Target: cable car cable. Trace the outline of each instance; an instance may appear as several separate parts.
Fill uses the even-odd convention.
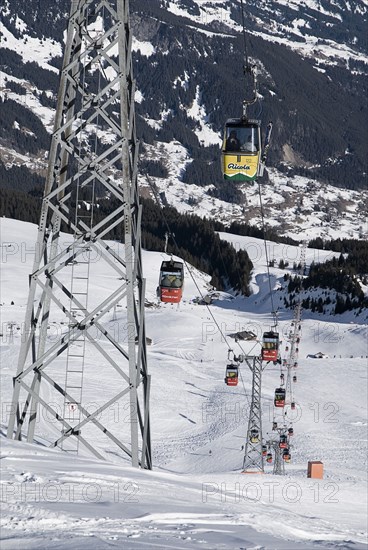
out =
[[[167,229],[171,236],[176,249],[180,254],[180,249],[176,241],[173,233],[167,221],[162,207],[157,195],[157,193],[148,175],[146,175],[147,180],[153,193],[160,210],[163,221]],[[220,326],[214,316],[208,305],[204,302],[208,312],[210,315],[226,344],[229,350],[233,349],[232,348],[229,343]],[[183,263],[184,263],[195,285],[197,290],[201,297],[204,301],[204,297],[193,275],[192,271],[189,267],[185,259],[183,259]]]
[[[146,175],[147,180],[152,191],[159,208],[163,221],[167,229],[171,236],[175,246],[178,252],[181,252],[173,234],[164,214],[163,208],[159,200],[158,195],[155,188],[148,175]],[[229,344],[228,340],[224,334],[213,313],[206,302],[205,304],[208,312],[212,318],[215,324],[226,344],[228,348],[228,350],[232,350],[232,348]],[[185,259],[182,259],[202,299],[204,298],[202,293],[196,281],[194,276]],[[240,377],[242,382],[244,394],[250,408],[250,399],[246,391],[245,386],[242,375],[240,369]],[[259,342],[258,340],[251,349],[250,352],[246,353],[239,342],[236,342],[245,356],[249,355],[254,348]]]
[[[244,382],[241,371],[240,369],[239,373],[242,384],[245,397],[246,397],[249,408],[249,412],[251,408],[251,403],[250,398],[246,391]]]
[[[244,58],[245,62],[244,71],[244,77],[248,74],[252,75],[253,80],[254,96],[253,100],[244,99],[243,104],[243,117],[246,117],[247,105],[251,104],[256,102],[258,98],[255,68],[250,66],[248,58],[246,33],[245,26],[245,13],[243,0],[241,0],[242,31],[244,46]],[[265,255],[271,303],[272,312],[271,313],[274,319],[274,326],[276,330],[278,322],[274,304],[274,296],[272,287],[269,260],[268,255],[264,213],[262,199],[261,188],[259,183],[259,194],[261,219],[264,236]],[[256,118],[260,118],[262,111],[262,104],[259,102],[259,112]],[[277,410],[274,405],[273,422],[275,425],[275,421]],[[286,411],[283,419],[284,427],[286,431]],[[288,365],[288,377],[290,377],[290,365]],[[293,402],[293,393],[291,389],[291,398]],[[267,154],[267,149],[266,147],[265,158]],[[282,365],[280,365],[281,370],[282,372]]]
[[[243,68],[245,81],[247,80],[247,76],[251,75],[250,76],[253,82],[253,97],[249,99],[244,98],[243,103],[243,117],[247,119],[247,106],[255,103],[258,99],[257,87],[257,83],[256,66],[249,63],[247,47],[246,29],[245,22],[245,10],[243,0],[240,0],[241,4],[242,31],[243,40],[244,58],[244,66]]]
[[[258,183],[259,196],[260,202],[260,206],[261,220],[264,237],[265,254],[268,278],[269,287],[271,302],[271,306],[272,310],[271,313],[274,318],[274,325],[276,329],[278,323],[274,303],[273,290],[271,284],[271,276],[269,267],[269,260],[267,248],[266,231],[265,226],[265,222],[262,199],[261,189],[261,185],[262,184]]]
[[[244,9],[243,0],[241,0],[241,5],[242,25],[242,30],[244,45],[244,53],[245,65],[246,67],[250,64],[248,62],[247,47],[246,35],[245,26],[245,22]]]
[[[243,103],[245,108],[244,116],[246,112],[246,106],[258,100],[257,87],[257,83],[255,75],[254,67],[251,67],[249,63],[247,48],[246,30],[245,27],[245,12],[243,0],[240,0],[241,4],[242,27],[242,31],[244,46],[244,57],[245,61],[244,74],[248,72],[252,74],[253,78],[254,92],[254,98],[251,100],[247,100],[245,99]],[[263,229],[267,269],[270,293],[272,311],[271,313],[274,318],[274,323],[275,329],[277,326],[277,318],[274,305],[273,292],[271,286],[271,278],[270,273],[267,247],[265,225],[260,183],[259,186],[260,208],[262,225]],[[262,111],[262,106],[260,103],[260,114]]]

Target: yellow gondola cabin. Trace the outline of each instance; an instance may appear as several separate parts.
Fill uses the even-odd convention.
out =
[[[222,166],[224,179],[239,182],[254,181],[258,175],[261,158],[261,142],[260,121],[256,120],[250,120],[243,117],[239,119],[228,119],[225,124],[224,135],[222,150]]]

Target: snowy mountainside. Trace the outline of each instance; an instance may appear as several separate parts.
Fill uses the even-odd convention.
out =
[[[367,62],[367,44],[364,29],[364,23],[368,8],[366,0],[360,0],[352,2],[342,1],[338,2],[309,0],[302,2],[295,0],[269,0],[260,3],[254,0],[244,1],[247,30],[268,40],[285,44],[290,47],[305,55],[313,57],[317,64],[338,64],[350,58]],[[161,3],[174,13],[190,18],[194,21],[212,25],[219,24],[233,28],[240,24],[239,9],[240,2],[232,2],[228,0],[174,0],[167,2]],[[322,17],[325,25],[320,25]]]
[[[364,29],[367,15],[367,3],[357,0],[353,2],[311,1],[301,3],[269,0],[265,2],[245,2],[250,58],[260,66],[260,102],[263,121],[274,120],[274,136],[269,157],[269,178],[271,185],[267,192],[274,203],[266,214],[269,219],[276,215],[280,204],[287,210],[286,219],[278,224],[281,232],[297,234],[321,224],[321,234],[342,234],[355,237],[366,234],[366,185],[365,162],[367,125],[362,123],[366,117],[365,82],[367,71],[367,47]],[[145,173],[149,174],[170,203],[181,210],[194,208],[201,214],[225,220],[232,212],[250,221],[258,220],[252,204],[253,190],[232,188],[222,181],[219,148],[223,124],[227,117],[239,115],[243,91],[237,68],[242,59],[240,2],[228,1],[181,0],[144,2],[137,0],[131,2],[133,39],[134,71],[137,81],[136,104],[138,134],[141,140],[141,184],[145,187]],[[2,114],[6,123],[0,138],[0,158],[7,170],[1,185],[14,189],[12,167],[23,166],[29,170],[29,192],[32,188],[32,173],[44,176],[47,164],[47,149],[52,129],[63,41],[70,1],[50,2],[45,10],[40,11],[37,2],[5,1],[1,11],[2,29],[0,78]],[[102,139],[109,139],[99,129],[91,128]],[[343,190],[334,193],[336,184]],[[43,122],[38,128],[35,118]]]
[[[269,268],[272,279],[273,296],[271,297],[268,285],[268,277],[264,275],[254,274],[251,284],[252,295],[247,302],[253,301],[254,307],[260,313],[266,313],[273,310],[279,312],[282,318],[284,314],[285,300],[289,301],[290,297],[287,288],[287,281],[284,276],[294,275],[294,265],[300,264],[302,256],[302,245],[297,247],[281,243],[276,243],[267,240],[267,260],[272,264]],[[365,309],[359,313],[352,311],[347,312],[341,317],[335,315],[336,290],[324,290],[320,287],[303,289],[297,294],[301,301],[308,297],[317,300],[327,293],[332,299],[332,304],[322,313],[313,314],[308,310],[308,315],[317,320],[322,319],[326,322],[337,319],[355,321],[364,323],[368,322],[368,313]],[[265,272],[267,268],[265,243],[252,237],[236,235],[220,232],[220,238],[232,244],[236,250],[246,250],[251,260],[257,267],[256,272],[261,264]],[[339,257],[338,253],[327,250],[309,248],[305,249],[305,262],[307,275],[312,264],[321,264]],[[360,284],[363,293],[368,297],[368,289],[366,285]],[[280,262],[284,262],[286,267],[280,268]],[[260,291],[260,285],[264,287]],[[364,354],[364,348],[360,352]]]
[[[264,476],[241,475],[244,442],[250,403],[251,376],[246,367],[241,365],[242,382],[232,389],[223,383],[228,345],[238,352],[260,353],[260,336],[272,323],[264,244],[260,239],[221,234],[235,246],[247,248],[254,265],[252,295],[249,299],[220,292],[209,309],[196,303],[198,292],[207,293],[209,276],[188,266],[194,277],[195,284],[187,270],[183,301],[180,305],[158,304],[155,295],[162,254],[143,251],[144,274],[147,279],[146,333],[153,343],[147,348],[149,372],[152,376],[151,415],[154,470],[150,472],[133,470],[122,455],[110,453],[100,432],[93,441],[108,459],[100,462],[81,451],[79,458],[39,445],[1,439],[1,458],[2,548],[9,550],[20,548],[123,548],[127,550],[155,548],[229,550],[251,548],[302,550],[337,548],[364,550],[367,536],[366,479],[367,457],[367,319],[348,312],[340,316],[324,317],[303,312],[297,384],[293,389],[297,404],[296,417],[290,417],[295,432],[291,444],[292,462],[286,465],[286,476],[272,476],[272,465],[267,465]],[[37,226],[0,217],[2,245],[0,307],[3,331],[0,340],[1,368],[2,434],[7,425],[15,365],[18,357],[28,289],[28,275],[32,268]],[[87,343],[86,355],[89,375],[84,384],[86,404],[94,407],[99,404],[101,393],[110,391],[105,361],[95,356]],[[264,435],[271,436],[273,390],[279,385],[279,369],[269,364],[264,371],[262,386]],[[89,290],[92,300],[102,296],[112,281],[104,263],[96,262],[92,268],[99,274],[98,284]],[[298,262],[301,248],[268,242],[270,256]],[[126,409],[115,408],[104,412],[103,420],[125,432]],[[324,480],[306,478],[308,460],[323,460],[325,471]],[[237,345],[229,334],[239,330],[252,330],[258,339]],[[292,313],[284,309],[279,314],[279,328],[284,340],[291,326]],[[333,255],[330,251],[307,249],[306,263],[325,260]],[[49,430],[56,429],[53,421],[42,414],[40,421],[43,432],[37,439],[45,444]],[[48,346],[54,342],[54,328],[63,319],[51,310]],[[124,306],[106,316],[106,323],[124,323]],[[283,270],[271,267],[271,287],[277,289],[282,279]],[[306,357],[317,352],[326,354],[324,360]],[[63,243],[71,239],[69,235],[62,234]]]
[[[359,191],[337,188],[327,184],[301,176],[287,177],[276,169],[269,169],[269,182],[261,186],[262,202],[266,225],[275,229],[279,235],[289,236],[297,240],[309,239],[317,237],[337,239],[342,237],[364,239],[368,237],[367,217],[368,213],[368,191]],[[244,184],[238,187],[243,193],[242,204],[233,204],[203,193],[204,188],[193,184],[188,188],[184,188],[181,182],[175,177],[186,163],[185,156],[177,156],[183,164],[168,162],[169,174],[165,181],[151,176],[150,181],[155,183],[158,189],[163,192],[168,204],[173,205],[179,212],[196,214],[219,220],[227,226],[233,222],[246,223],[261,227],[261,211],[258,185]],[[149,191],[149,185],[142,176],[141,186]],[[179,144],[173,144],[172,149],[179,151]]]

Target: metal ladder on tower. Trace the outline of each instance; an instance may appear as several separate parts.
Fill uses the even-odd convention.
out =
[[[89,278],[90,258],[84,259],[84,253],[90,254],[89,249],[85,249],[81,255],[83,259],[74,260],[72,265],[71,286],[71,292],[72,296],[77,302],[70,300],[70,312],[75,321],[69,323],[68,336],[70,343],[67,351],[65,381],[65,391],[63,408],[64,416],[64,420],[71,426],[72,431],[68,430],[70,435],[74,435],[73,428],[79,424],[81,419],[81,413],[83,378],[85,363],[86,341],[86,330],[78,331],[78,323],[87,315]],[[66,451],[78,453],[79,445],[79,439],[76,437],[67,437],[61,441],[61,448]]]
[[[77,454],[79,449],[79,439],[80,431],[73,429],[81,423],[82,394],[86,347],[86,336],[85,323],[81,325],[88,314],[88,298],[91,248],[88,243],[88,237],[93,229],[93,217],[95,197],[95,179],[84,180],[78,175],[76,179],[75,192],[75,202],[74,231],[72,247],[72,252],[70,290],[68,339],[70,343],[68,347],[66,357],[65,388],[63,408],[64,420],[69,424],[70,428],[64,428],[63,432],[66,437],[61,439],[60,445],[63,450]],[[86,157],[92,161],[96,156],[97,147],[96,138],[93,152],[85,126],[77,137],[78,147],[80,151],[84,150]],[[87,62],[85,58],[81,65],[82,79],[85,87],[90,90],[92,82],[89,73],[85,70]],[[82,97],[82,112],[84,112],[90,95],[85,93]],[[91,32],[85,31],[88,27],[88,16],[87,19],[87,27],[81,32],[86,40]],[[97,32],[95,37],[90,37],[90,41],[98,43],[99,37]],[[84,169],[79,159],[78,164],[78,174]],[[84,229],[83,234],[80,228]],[[98,115],[96,121],[98,125]],[[71,319],[75,319],[74,323]]]

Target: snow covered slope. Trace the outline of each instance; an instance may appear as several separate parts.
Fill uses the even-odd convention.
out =
[[[248,250],[254,264],[253,295],[247,299],[220,293],[209,309],[194,302],[200,291],[207,294],[209,277],[192,269],[195,284],[187,271],[183,302],[179,305],[160,304],[146,308],[146,331],[153,344],[148,347],[148,365],[152,380],[151,410],[154,471],[150,472],[133,470],[123,456],[109,452],[102,435],[96,434],[95,445],[108,459],[102,463],[81,452],[77,458],[61,451],[1,438],[2,549],[87,549],[122,548],[126,550],[157,548],[229,550],[240,549],[308,549],[339,548],[362,550],[366,547],[367,511],[366,505],[367,437],[367,319],[349,317],[349,313],[339,317],[303,316],[298,377],[295,392],[297,407],[293,421],[292,462],[286,466],[286,477],[273,476],[269,464],[263,476],[241,475],[250,398],[251,376],[242,366],[242,383],[232,389],[223,382],[228,346],[239,352],[259,353],[261,333],[271,326],[270,300],[262,241],[224,234],[223,237]],[[14,374],[19,349],[27,295],[28,275],[31,270],[37,226],[1,217],[1,312],[2,336],[0,341],[1,367],[2,432],[6,428]],[[87,349],[89,375],[85,382],[85,400],[92,406],[98,405],[101,393],[109,386],[102,375],[105,365]],[[273,391],[279,382],[279,370],[269,365],[263,374],[263,434],[271,431]],[[154,303],[161,253],[143,252],[144,273],[147,278],[147,300]],[[91,297],[101,295],[112,282],[102,263],[97,262],[93,268],[99,273],[99,285],[91,289]],[[306,469],[308,460],[322,460],[325,468],[324,480],[307,480]],[[107,410],[104,420],[124,431],[125,409]],[[236,330],[254,331],[258,340],[241,343],[241,349],[229,335]],[[300,253],[297,247],[280,248],[270,242],[276,256],[293,261]],[[285,336],[290,328],[290,311],[280,311],[280,332]],[[307,263],[318,258],[322,262],[329,251],[308,250]],[[57,428],[42,414],[43,442],[48,431]],[[277,288],[282,277],[281,270],[273,269],[271,285]],[[325,359],[311,359],[307,355],[321,351],[329,356]],[[50,317],[50,327],[57,326],[62,318]],[[56,329],[51,328],[47,341],[51,344]],[[123,313],[117,308],[117,320],[123,321]]]

